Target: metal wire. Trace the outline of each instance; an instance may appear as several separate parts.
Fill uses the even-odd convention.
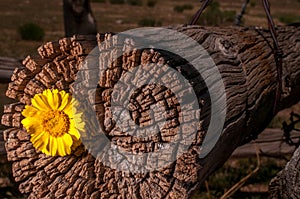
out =
[[[242,19],[242,18],[246,11],[247,5],[249,4],[250,0],[247,0],[243,3],[241,11],[238,15],[236,15],[235,21],[235,25],[240,26]]]
[[[203,2],[200,8],[193,17],[190,23],[190,25],[195,25],[197,22],[202,13],[206,8],[212,0],[202,0],[199,2]]]
[[[262,0],[262,1],[268,21],[268,25],[271,36],[273,40],[274,46],[273,51],[276,64],[277,76],[277,86],[276,90],[274,106],[273,113],[277,113],[278,111],[278,103],[280,102],[282,90],[282,62],[283,53],[279,45],[275,27],[275,25],[270,12],[270,5],[268,0]]]
[[[274,22],[271,15],[270,8],[269,0],[262,0],[262,1],[267,18],[268,22],[268,26],[273,42],[273,51],[276,65],[277,77],[277,84],[275,96],[274,107],[273,112],[275,115],[278,111],[278,103],[280,102],[282,90],[282,71],[283,53],[279,45]],[[200,2],[203,2],[200,8],[193,17],[190,23],[190,25],[195,25],[197,22],[202,13],[212,0],[200,0]],[[243,12],[245,12],[246,7],[249,1],[247,0],[245,1],[241,14],[237,17],[238,23],[239,25],[240,20],[243,15]]]
[[[300,140],[299,138],[298,142],[293,140],[294,137],[291,135],[292,131],[298,131],[299,133],[299,129],[296,128],[296,124],[298,123],[299,125],[300,121],[300,115],[293,112],[291,112],[290,119],[290,124],[287,124],[287,122],[283,122],[282,124],[284,133],[284,136],[285,142],[291,146],[296,146],[296,147],[300,146]],[[296,121],[295,119],[296,117]]]

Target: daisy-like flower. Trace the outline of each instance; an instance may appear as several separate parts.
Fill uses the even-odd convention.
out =
[[[25,118],[21,122],[27,131],[31,136],[30,140],[35,148],[48,155],[56,156],[57,155],[62,156],[69,155],[81,143],[79,131],[84,131],[84,123],[81,118],[82,113],[78,113],[74,105],[76,102],[69,93],[55,89],[53,90],[48,89],[43,91],[43,93],[36,94],[31,100],[31,105],[26,105],[22,113]]]

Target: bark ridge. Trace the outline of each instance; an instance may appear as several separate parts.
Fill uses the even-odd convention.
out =
[[[271,46],[272,41],[267,31],[256,29],[226,28],[207,28],[196,26],[177,26],[172,28],[189,36],[201,44],[208,52],[213,59],[219,70],[223,79],[226,91],[227,107],[227,114],[222,135],[214,149],[203,159],[199,158],[200,147],[206,132],[210,119],[210,99],[208,91],[200,75],[183,59],[175,55],[155,49],[147,49],[135,50],[134,45],[124,42],[122,56],[114,62],[110,63],[98,83],[95,107],[99,122],[106,135],[111,141],[129,151],[136,152],[147,152],[155,150],[159,142],[168,142],[176,136],[176,129],[179,125],[177,119],[181,113],[176,97],[166,87],[147,85],[135,91],[131,101],[132,118],[137,124],[147,125],[149,121],[149,106],[159,102],[167,110],[168,126],[158,134],[146,139],[137,139],[122,132],[118,132],[107,108],[109,107],[112,90],[119,78],[131,68],[140,65],[151,68],[151,64],[167,65],[182,73],[192,84],[199,101],[202,116],[199,122],[199,127],[192,144],[184,154],[177,158],[175,162],[159,170],[141,174],[128,173],[115,170],[103,164],[99,159],[84,150],[83,146],[72,155],[64,157],[49,157],[35,150],[29,140],[29,136],[21,125],[21,112],[26,104],[30,104],[30,99],[36,94],[47,88],[55,88],[72,92],[74,80],[80,76],[83,80],[93,78],[93,70],[84,69],[85,59],[89,52],[113,34],[100,34],[96,36],[75,36],[54,42],[49,42],[38,49],[38,54],[24,59],[22,67],[15,70],[6,95],[20,102],[5,106],[5,112],[2,118],[2,124],[12,127],[4,131],[4,136],[8,159],[13,162],[13,173],[16,181],[20,183],[20,192],[29,193],[29,198],[184,198],[188,198],[195,189],[213,172],[224,163],[234,150],[241,144],[256,137],[266,126],[272,117],[276,86],[276,68]],[[298,96],[293,94],[299,86],[300,72],[297,68],[300,62],[299,49],[300,28],[294,27],[280,27],[278,31],[280,44],[284,50],[284,69],[283,73],[284,93],[282,97],[282,104],[292,103]],[[111,57],[113,55],[102,53],[99,60]],[[107,49],[115,48],[113,42]],[[103,53],[106,49],[98,49]],[[169,151],[176,155],[177,151]],[[132,83],[129,78],[127,84]]]

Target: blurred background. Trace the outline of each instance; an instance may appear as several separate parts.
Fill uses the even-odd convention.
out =
[[[43,0],[0,0],[0,56],[6,56],[18,58],[23,58],[28,54],[35,52],[36,48],[46,41],[56,40],[64,36],[63,5],[63,0],[53,0],[49,1]],[[174,24],[187,24],[201,5],[199,0],[107,0],[91,0],[91,7],[97,23],[97,28],[99,32],[118,32],[142,26],[164,26]],[[240,12],[243,0],[224,0],[220,1],[214,1],[213,5],[208,8],[200,20],[202,25],[233,25],[235,16]],[[275,21],[279,25],[289,24],[293,22],[300,21],[300,15],[299,11],[300,5],[300,0],[271,0],[271,11]],[[267,24],[263,8],[260,0],[250,0],[250,1],[243,19],[243,26],[266,26]],[[29,33],[35,35],[34,39],[39,41],[27,41],[22,39],[22,35],[26,37],[26,24],[35,24],[34,30]]]
[[[28,55],[36,52],[37,48],[45,42],[57,40],[65,36],[63,9],[63,0],[0,0],[0,77],[3,68],[11,71],[23,59]],[[148,26],[166,26],[176,24],[188,24],[193,16],[202,4],[197,0],[97,0],[90,0],[91,8],[95,19],[98,32],[119,32],[134,28]],[[285,121],[290,123],[290,112],[300,113],[300,105],[296,105],[279,113],[270,124],[265,133],[259,137],[258,145],[261,163],[258,171],[249,178],[245,183],[231,198],[267,198],[268,182],[285,166],[295,147],[285,143],[281,124]],[[204,184],[192,198],[219,198],[236,183],[249,174],[257,167],[257,161],[255,144],[251,143],[237,150],[230,160]],[[232,26],[236,17],[241,11],[243,0],[215,0],[205,11],[199,21],[199,25],[220,26]],[[300,0],[271,0],[271,12],[277,26],[300,22]],[[0,148],[0,198],[25,198],[26,196],[18,192],[18,184],[14,182],[10,171],[12,164],[6,161],[5,151]],[[260,0],[250,0],[241,22],[241,26],[254,26],[267,27],[267,20]],[[6,80],[0,78],[0,117],[3,112],[3,105],[13,102],[4,96],[7,86]],[[295,133],[294,138],[299,140],[299,134]],[[5,129],[1,125],[0,130]],[[1,143],[4,139],[0,138]]]

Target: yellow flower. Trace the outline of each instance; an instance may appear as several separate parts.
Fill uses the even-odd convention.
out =
[[[71,154],[71,151],[81,144],[79,131],[83,131],[84,127],[84,123],[81,118],[82,113],[78,113],[73,105],[77,102],[70,95],[64,91],[52,90],[48,89],[43,91],[43,93],[36,94],[31,100],[31,106],[26,105],[22,113],[25,118],[21,122],[27,131],[31,136],[30,140],[35,148],[48,155],[57,156],[55,155],[63,156]]]

